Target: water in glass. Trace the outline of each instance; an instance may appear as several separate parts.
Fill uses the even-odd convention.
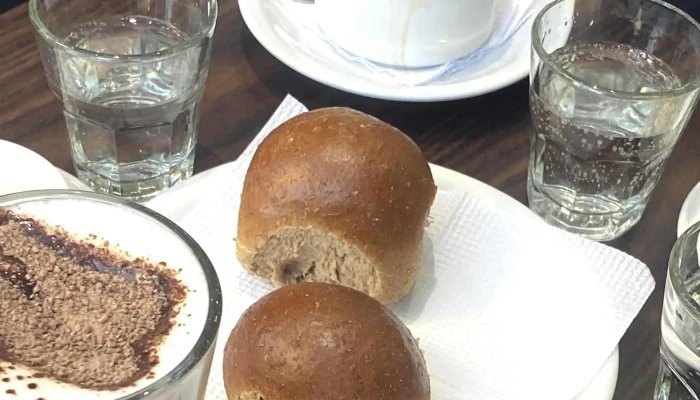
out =
[[[680,87],[682,83],[671,68],[661,60],[642,51],[620,44],[601,43],[564,46],[550,55],[553,66],[545,63],[534,75],[529,93],[534,127],[531,139],[531,151],[528,187],[531,208],[551,223],[596,240],[610,240],[620,235],[639,220],[674,145],[685,125],[676,121],[677,114],[666,110],[676,105],[669,99],[646,100],[602,95],[585,89],[560,72],[564,71],[590,87],[629,93],[663,92]]]
[[[98,191],[128,197],[139,198],[156,194],[192,174],[198,121],[198,106],[203,85],[203,46],[195,46],[172,52],[167,51],[187,41],[189,37],[169,23],[156,19],[140,16],[129,17],[119,16],[92,22],[76,27],[65,40],[66,45],[96,53],[94,57],[68,51],[58,53],[58,65],[65,116],[70,136],[74,162],[79,177]],[[149,54],[147,59],[138,59],[143,54]],[[103,54],[120,55],[112,57]]]

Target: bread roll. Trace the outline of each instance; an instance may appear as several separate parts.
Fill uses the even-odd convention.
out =
[[[417,145],[399,130],[371,116],[346,108],[328,108],[306,113],[291,119],[274,130],[260,145],[253,158],[245,179],[238,222],[237,255],[244,268],[251,273],[271,281],[277,286],[306,281],[334,283],[352,287],[370,295],[383,303],[393,302],[407,294],[414,285],[420,265],[424,225],[437,190],[429,166]]]
[[[229,400],[430,400],[430,384],[423,356],[410,332],[394,314],[379,302],[360,292],[343,286],[320,283],[301,283],[279,289],[262,298],[245,312],[232,332],[224,349],[223,372],[225,389]]]

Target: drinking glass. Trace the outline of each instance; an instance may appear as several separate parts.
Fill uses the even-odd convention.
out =
[[[135,199],[147,198],[157,194],[192,175],[199,116],[199,106],[210,64],[211,44],[217,13],[217,0],[30,0],[29,11],[49,86],[62,101],[75,169],[79,178],[89,184],[95,191]]]
[[[550,224],[594,240],[605,241],[619,237],[639,221],[669,157],[697,103],[700,79],[700,25],[685,13],[665,2],[654,0],[558,0],[544,8],[533,24],[530,87],[530,104],[533,123],[528,179],[529,207]]]
[[[109,246],[120,254],[130,253],[129,258],[141,257],[152,262],[163,262],[162,266],[176,272],[175,277],[188,288],[186,299],[172,323],[185,328],[172,327],[167,335],[157,345],[159,362],[152,366],[149,374],[128,387],[101,390],[54,383],[53,378],[47,378],[46,384],[41,381],[33,390],[16,392],[19,399],[38,398],[70,400],[83,399],[122,400],[203,400],[213,360],[222,312],[222,296],[220,282],[214,267],[202,248],[182,229],[170,220],[143,206],[122,198],[81,191],[57,190],[41,190],[0,196],[0,208],[30,216],[51,226],[59,226],[87,243],[100,245],[105,240],[109,241]],[[25,376],[38,372],[18,364],[14,372]],[[6,399],[4,389],[0,398]],[[22,389],[17,386],[11,386],[18,391]]]
[[[676,242],[671,253],[666,283],[661,324],[660,357],[660,364],[654,400],[688,400],[700,398],[700,267],[698,255],[698,247],[700,236],[700,222],[688,229]]]

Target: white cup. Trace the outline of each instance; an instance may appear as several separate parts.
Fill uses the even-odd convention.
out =
[[[439,65],[465,56],[478,48],[489,38],[495,23],[495,0],[315,0],[315,11],[320,28],[331,40],[350,53],[378,63],[394,66],[413,68]]]

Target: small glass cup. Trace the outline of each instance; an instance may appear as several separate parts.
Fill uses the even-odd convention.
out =
[[[607,241],[619,237],[638,222],[661,175],[665,164],[696,106],[700,87],[700,25],[689,16],[673,6],[658,0],[612,0],[608,1],[558,0],[545,7],[535,20],[532,31],[532,55],[530,85],[530,104],[533,122],[528,180],[529,207],[550,224],[594,240]]]
[[[660,355],[660,364],[654,400],[683,400],[700,398],[700,265],[698,255],[698,248],[700,236],[700,222],[689,228],[676,242],[671,253],[666,283],[661,324]]]
[[[81,191],[59,190],[41,190],[0,196],[0,208],[37,219],[51,226],[59,226],[70,234],[87,241],[109,241],[110,247],[156,263],[162,262],[177,273],[176,277],[190,290],[175,321],[180,326],[171,328],[171,332],[159,344],[159,363],[154,366],[150,376],[143,377],[132,386],[108,391],[99,391],[58,384],[50,378],[39,378],[38,385],[28,393],[17,393],[18,398],[39,398],[77,399],[96,398],[107,400],[203,400],[211,367],[222,313],[222,296],[219,279],[212,264],[200,246],[183,230],[174,223],[153,211],[130,201],[112,196]],[[34,370],[16,364],[11,372],[25,376],[36,375]],[[14,379],[7,384],[0,380],[0,389],[22,390],[13,384]],[[0,373],[9,369],[0,360]],[[43,391],[51,391],[47,397]]]
[[[209,69],[212,39],[217,15],[217,0],[30,0],[29,11],[49,86],[56,95],[62,100],[75,169],[79,178],[89,184],[95,191],[135,199],[147,198],[157,194],[192,175],[199,118],[199,106]]]

